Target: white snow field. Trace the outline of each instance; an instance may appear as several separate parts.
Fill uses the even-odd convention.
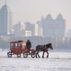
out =
[[[71,53],[69,52],[49,52],[50,54],[49,58],[43,58],[45,59],[41,58],[31,58],[30,56],[27,58],[23,58],[23,55],[21,58],[17,58],[16,56],[11,57],[13,58],[8,58],[6,54],[7,54],[7,51],[0,51],[0,71],[71,71]]]

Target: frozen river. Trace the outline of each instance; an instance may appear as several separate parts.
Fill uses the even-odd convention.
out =
[[[71,53],[69,52],[70,53],[66,52],[68,53],[64,52],[54,52],[50,53],[50,57],[48,59],[46,58],[42,59],[44,58],[29,58],[31,57],[26,58],[20,57],[22,58],[18,58],[15,56],[11,58],[9,58],[5,55],[3,54],[7,52],[2,52],[4,53],[0,53],[0,71],[71,71]]]

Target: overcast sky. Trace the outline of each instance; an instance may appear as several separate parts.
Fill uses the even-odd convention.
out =
[[[62,14],[64,19],[66,19],[66,23],[67,25],[66,26],[69,30],[71,26],[71,0],[7,0],[7,5],[9,6],[9,10],[10,9],[13,16],[13,23],[16,23],[18,21],[27,22],[25,21],[34,22],[38,22],[36,21],[40,20],[40,19],[43,15],[45,17],[49,14],[51,14],[54,19],[58,16],[57,15],[61,13]],[[5,2],[5,0],[0,0],[0,9]]]

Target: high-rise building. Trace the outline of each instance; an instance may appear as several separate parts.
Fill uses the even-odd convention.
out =
[[[54,29],[53,27],[54,31],[55,34],[53,35],[56,37],[64,37],[65,36],[66,26],[65,20],[62,15],[63,14],[59,14],[55,20],[54,23]]]
[[[43,31],[43,36],[46,37],[56,37],[54,38],[59,37],[64,37],[65,35],[65,29],[66,25],[65,24],[65,20],[61,14],[58,15],[56,19],[53,19],[51,15],[52,14],[48,14],[46,18],[42,18],[40,22],[41,26],[42,24],[42,31],[43,29],[42,33]]]
[[[66,37],[71,38],[71,30],[70,28],[67,32]]]
[[[35,36],[43,36],[43,32],[42,25],[43,21],[41,20],[42,21],[37,21],[36,25],[36,29],[37,35]]]
[[[7,35],[11,34],[12,30],[12,18],[11,13],[7,5],[5,3],[5,6],[4,4],[0,10],[0,35]]]
[[[13,36],[25,36],[25,29],[22,28],[21,22],[17,22],[19,23],[15,24],[13,29],[14,31],[13,32]]]
[[[34,36],[35,34],[35,24],[29,23],[31,22],[26,22],[25,25],[25,30],[29,32],[27,33],[30,33],[31,36]]]

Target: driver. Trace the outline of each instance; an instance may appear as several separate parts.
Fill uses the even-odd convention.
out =
[[[31,43],[30,40],[27,40],[26,45],[26,47],[29,51],[31,47]]]

